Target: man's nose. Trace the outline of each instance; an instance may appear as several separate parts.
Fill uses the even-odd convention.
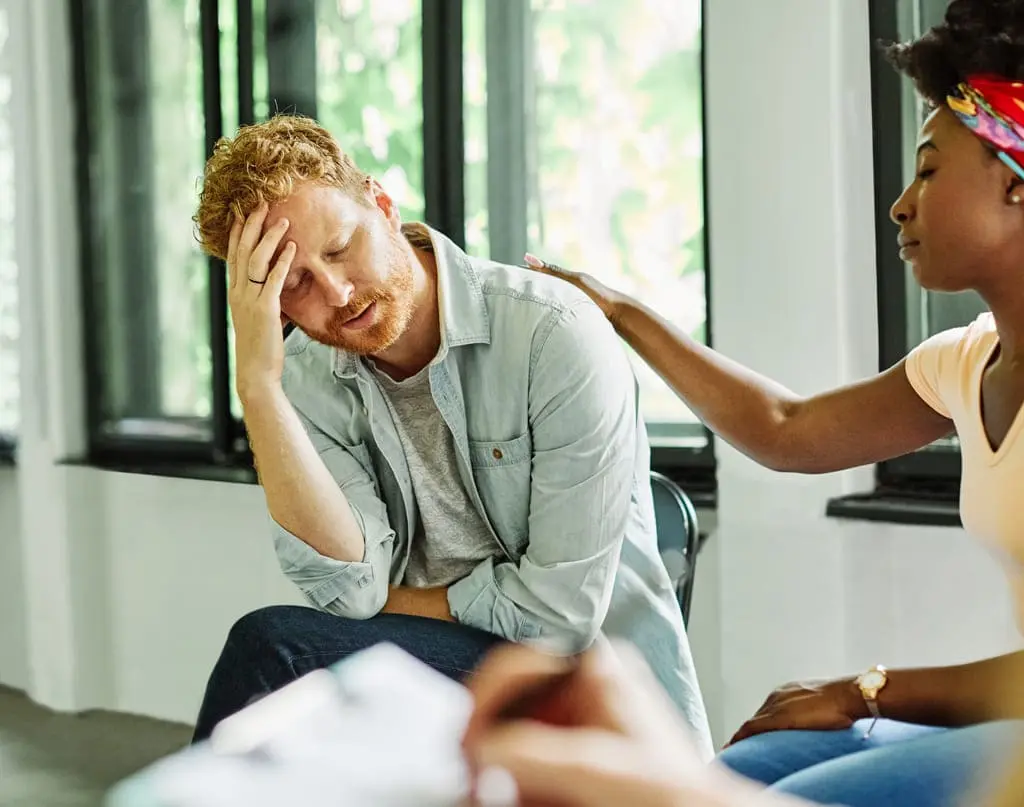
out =
[[[336,276],[330,273],[325,273],[320,279],[320,283],[325,301],[332,306],[342,308],[348,305],[353,295],[354,285],[345,278]]]

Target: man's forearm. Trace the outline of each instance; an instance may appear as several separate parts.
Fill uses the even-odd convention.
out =
[[[323,555],[341,561],[354,562],[363,561],[364,545],[362,532],[346,499],[317,453],[299,418],[279,386],[248,394],[243,400],[245,421],[269,511],[276,522]]]
[[[447,598],[447,589],[443,587],[437,588],[416,588],[404,586],[390,586],[388,599],[381,613],[401,614],[425,617],[445,621],[455,621],[451,613]]]
[[[1008,692],[1024,670],[1024,651],[957,666],[890,671],[888,684],[879,692],[878,703],[880,711],[884,717],[907,722],[951,727],[969,725],[996,719],[1011,718],[1024,718],[1024,699],[1016,697],[1000,697],[1001,693]]]

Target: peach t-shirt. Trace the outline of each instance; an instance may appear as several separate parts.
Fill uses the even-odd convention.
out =
[[[949,330],[937,334],[915,348],[907,357],[906,370],[909,381],[920,397],[934,409],[954,422],[961,447],[962,467],[960,510],[964,527],[972,537],[986,541],[996,541],[1024,535],[1024,439],[1021,435],[1024,410],[1018,411],[1005,438],[997,450],[993,450],[984,428],[981,410],[981,385],[984,372],[999,344],[995,321],[990,313],[984,313],[968,326]]]

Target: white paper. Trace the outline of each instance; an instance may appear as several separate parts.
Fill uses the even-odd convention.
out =
[[[379,645],[355,655],[331,669],[313,673],[255,703],[222,723],[209,743],[195,746],[160,762],[118,786],[108,797],[107,807],[285,807],[456,807],[464,802],[469,779],[459,744],[473,705],[467,690],[392,645]]]

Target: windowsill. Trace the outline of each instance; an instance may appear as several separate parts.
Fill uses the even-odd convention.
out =
[[[697,439],[673,440],[660,437],[651,439],[651,451],[650,458],[651,470],[665,475],[679,486],[698,510],[713,511],[717,510],[717,490],[716,467],[713,451],[706,438]]]
[[[829,500],[826,511],[827,517],[908,525],[958,527],[962,526],[957,502],[953,499],[915,497],[891,492],[874,492],[863,494],[854,494]]]
[[[236,466],[221,466],[199,463],[171,463],[104,460],[100,461],[66,461],[65,465],[123,473],[195,480],[244,484],[257,484],[256,471],[252,467]]]
[[[696,491],[687,493],[695,508],[699,511],[707,511],[712,512],[717,510],[717,491]]]
[[[242,484],[257,484],[256,470],[247,466],[221,466],[196,462],[192,463],[146,462],[103,458],[103,460],[70,460],[62,463],[69,466],[89,468],[124,473]],[[679,473],[679,468],[667,472],[684,490],[696,509],[706,511],[715,511],[717,507],[717,490],[700,489],[706,485],[698,485],[687,479],[687,475]],[[0,453],[0,465],[5,464]]]

